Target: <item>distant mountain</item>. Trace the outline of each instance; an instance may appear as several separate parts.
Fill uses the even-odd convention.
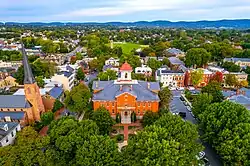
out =
[[[223,28],[244,29],[250,29],[250,19],[242,19],[240,20],[228,20],[208,21],[194,21],[190,22],[186,21],[173,22],[169,21],[153,21],[149,22],[149,21],[128,22],[109,22],[103,23],[93,22],[79,23],[67,22],[69,23],[57,22],[46,23],[40,22],[22,23],[14,22],[6,22],[5,25],[10,26],[17,25],[24,26],[22,25],[35,26],[74,26],[85,25],[106,26],[113,26],[126,27],[130,26],[143,27],[156,27],[177,28]]]

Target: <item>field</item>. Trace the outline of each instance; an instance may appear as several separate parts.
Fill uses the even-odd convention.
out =
[[[115,43],[114,41],[114,47],[121,47],[123,51],[124,54],[130,54],[133,49],[137,49],[141,48],[150,47],[147,45],[143,45],[132,43]],[[110,47],[110,44],[109,45]]]

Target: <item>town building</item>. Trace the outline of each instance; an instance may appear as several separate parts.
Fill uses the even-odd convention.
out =
[[[44,61],[46,61],[52,63],[56,63],[58,65],[62,65],[64,64],[66,60],[66,56],[62,54],[52,54],[48,55],[44,55],[40,56],[40,59]]]
[[[112,70],[116,72],[119,72],[119,68],[118,67],[114,67],[111,65],[104,65],[102,70],[105,72],[108,70]]]
[[[71,91],[74,86],[75,80],[75,73],[74,73],[67,71],[64,71],[56,73],[53,77],[52,75],[51,81],[56,81],[63,85],[63,88],[66,92],[66,90]]]
[[[248,109],[250,112],[250,89],[244,88],[240,88],[242,89],[238,89],[235,93],[235,91],[230,91],[225,93],[225,91],[223,94],[226,98],[228,100],[242,105]],[[228,94],[230,95],[227,95]]]
[[[105,65],[112,65],[114,67],[119,67],[120,63],[119,65],[119,59],[116,59],[112,57],[110,58],[109,59],[105,61]]]
[[[7,76],[6,78],[2,79],[0,79],[0,88],[9,87],[19,86],[18,85],[18,83],[17,83],[15,78],[11,76]]]
[[[140,66],[142,67],[136,67],[135,69],[135,73],[138,74],[142,74],[147,76],[151,76],[152,74],[152,69],[149,67],[145,65]]]
[[[225,57],[224,62],[231,62],[236,63],[234,64],[241,66],[239,67],[244,68],[248,66],[250,67],[250,58],[226,58]]]
[[[25,51],[23,44],[22,45],[23,62],[24,70],[24,89],[25,95],[15,96],[17,95],[0,95],[0,119],[7,122],[20,122],[21,125],[25,125],[29,123],[30,124],[40,120],[40,115],[45,112],[45,110],[41,95],[40,94],[39,87],[38,87],[28,62],[28,58]]]
[[[164,67],[162,67],[157,70],[155,74],[155,79],[161,83],[162,83],[162,87],[176,88],[183,87],[184,87],[185,73],[181,71],[177,71],[169,70],[168,68]]]
[[[168,58],[170,62],[170,66],[171,70],[177,70],[181,65],[185,66],[184,62],[182,62],[179,58],[175,57],[170,57]]]
[[[198,70],[202,70],[203,72],[202,80],[200,82],[197,86],[198,87],[202,87],[206,86],[214,75],[214,73],[206,69],[201,68],[199,69],[191,69],[186,72],[185,77],[185,82],[184,80],[185,86],[193,86],[191,75],[193,71]]]
[[[167,49],[162,53],[166,56],[180,57],[184,57],[185,55],[185,53],[179,49],[174,48],[171,48]]]
[[[160,100],[158,96],[158,92],[160,91],[160,87],[159,82],[148,82],[144,81],[132,80],[131,75],[133,69],[129,64],[125,62],[121,67],[119,77],[117,80],[111,81],[94,81],[92,86],[93,90],[93,99],[92,97],[94,111],[101,107],[105,107],[109,111],[111,116],[114,118],[119,114],[121,117],[121,123],[126,124],[131,123],[131,115],[134,111],[136,114],[137,119],[141,119],[146,111],[159,112],[159,104]]]
[[[21,127],[19,123],[15,122],[0,122],[0,147],[3,147],[14,143],[15,138],[17,134],[17,132],[21,130]]]
[[[248,74],[247,74],[244,72],[231,72],[225,71],[227,72],[223,72],[223,81],[222,86],[226,87],[227,88],[231,88],[231,86],[227,85],[225,81],[225,80],[228,74],[229,75],[230,74],[235,76],[238,82],[247,81],[248,79]]]

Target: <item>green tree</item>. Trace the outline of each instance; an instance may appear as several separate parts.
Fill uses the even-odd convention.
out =
[[[182,121],[180,117],[171,115],[172,114],[168,113],[163,116],[155,122],[155,124],[147,127],[130,140],[129,141],[128,145],[124,150],[122,155],[124,159],[124,165],[142,165],[146,166],[157,165],[193,165],[198,162],[196,156],[202,149],[202,146],[197,142],[198,136],[198,132],[196,126],[188,122]]]
[[[159,114],[155,112],[149,111],[147,111],[143,116],[142,123],[143,127],[149,126],[154,124],[155,121],[159,119]]]
[[[15,78],[17,83],[21,85],[25,84],[24,83],[24,67],[22,66],[20,66],[17,71],[18,72],[14,73],[14,78]]]
[[[225,81],[226,85],[233,87],[231,86],[237,86],[238,84],[238,80],[235,75],[231,74],[227,74],[225,78]]]
[[[47,157],[43,150],[47,148],[50,140],[48,136],[43,137],[38,134],[32,127],[24,127],[17,135],[17,137],[14,145],[10,146],[2,147],[0,149],[0,165],[5,166],[14,165],[18,166],[27,165],[39,165],[44,166],[49,164],[51,162],[49,162]]]
[[[213,99],[213,97],[212,96],[207,94],[208,93],[202,93],[198,95],[194,98],[194,102],[192,104],[192,111],[195,116],[199,118],[199,115],[204,112],[207,107],[212,103]]]
[[[77,52],[76,55],[76,60],[82,60],[83,59],[83,55],[79,52]]]
[[[115,80],[117,77],[117,72],[113,70],[108,69],[108,70],[104,72],[100,72],[97,77],[101,80],[104,81],[111,80]]]
[[[161,108],[164,109],[168,109],[170,101],[172,97],[172,93],[171,92],[168,88],[169,87],[167,87],[163,88],[159,93],[160,103]]]
[[[217,81],[213,81],[211,82],[206,86],[201,89],[202,94],[203,93],[207,93],[207,94],[212,96],[213,100],[212,99],[213,104],[215,102],[222,102],[224,99],[224,97],[222,93],[222,88],[220,84],[221,83],[215,82]]]
[[[43,88],[45,84],[45,81],[44,81],[42,76],[40,76],[36,77],[36,79],[37,85],[41,88]]]
[[[211,57],[211,54],[207,52],[204,48],[193,48],[187,51],[186,60],[185,62],[186,66],[190,67],[192,66],[196,68],[197,67],[202,67],[208,63]]]
[[[241,70],[240,66],[237,65],[232,62],[224,62],[222,66],[224,68],[228,71],[231,72],[239,72]]]
[[[89,103],[91,95],[91,94],[88,88],[84,84],[80,83],[79,85],[75,87],[67,94],[66,95],[65,101],[65,106],[70,110],[74,112],[80,113],[84,112]]]
[[[114,121],[110,115],[110,113],[104,108],[99,108],[98,110],[94,111],[90,119],[94,121],[97,125],[99,127],[100,133],[100,134],[104,135],[108,135],[109,134],[111,130],[113,125],[114,125]]]
[[[116,143],[107,136],[102,136],[92,135],[89,140],[84,141],[83,145],[78,148],[76,152],[76,164],[78,165],[93,166],[108,165],[117,166],[121,165],[120,160],[120,153],[118,152],[118,148]]]
[[[54,113],[63,107],[64,107],[63,103],[57,99],[56,99],[53,106],[52,111]]]
[[[79,81],[81,81],[85,79],[85,74],[82,69],[81,66],[77,71],[76,75],[76,79]]]
[[[120,58],[120,64],[123,64],[126,60],[128,64],[129,63],[133,68],[139,67],[137,66],[141,66],[141,62],[139,57],[138,56],[130,55],[122,55]]]
[[[250,157],[249,147],[250,149],[250,144],[248,143],[250,140],[250,133],[249,135],[250,127],[250,114],[248,110],[242,105],[227,101],[225,101],[220,103],[216,103],[208,106],[206,110],[200,115],[200,126],[204,133],[202,137],[207,142],[211,144],[222,158],[225,165],[248,165],[250,160],[249,155]]]
[[[159,61],[153,58],[150,58],[147,63],[148,66],[154,71],[155,71],[159,68],[161,67],[162,63]]]
[[[45,126],[49,125],[54,119],[54,113],[52,112],[46,112],[42,114],[41,117],[41,123]]]
[[[204,74],[203,70],[199,69],[197,70],[195,70],[191,72],[191,79],[192,83],[196,88],[202,80],[203,78],[203,74]]]

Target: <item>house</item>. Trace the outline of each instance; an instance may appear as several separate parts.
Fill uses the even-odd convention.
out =
[[[166,56],[180,57],[184,57],[185,55],[186,54],[182,51],[178,49],[174,48],[170,48],[168,49],[167,49],[162,53]]]
[[[105,65],[112,65],[114,67],[119,67],[120,63],[119,65],[119,59],[116,59],[112,57],[110,58],[109,59],[105,61]]]
[[[22,62],[21,61],[17,61],[7,62],[0,60],[0,68],[19,68],[22,64]]]
[[[138,74],[142,74],[147,76],[151,76],[152,74],[152,69],[149,67],[145,65],[140,66],[142,67],[136,67],[135,69],[135,73]]]
[[[244,68],[248,66],[250,67],[250,58],[224,58],[224,62],[231,62],[236,63],[234,64],[241,66],[239,67]]]
[[[52,75],[51,81],[55,81],[58,82],[63,85],[63,89],[66,90],[71,91],[74,86],[75,77],[75,73],[67,71],[64,71],[56,73],[53,77]]]
[[[238,82],[245,81],[249,80],[248,79],[248,74],[247,74],[244,72],[230,72],[227,71],[223,72],[223,77],[224,83],[223,81],[222,86],[229,88],[231,87],[227,85],[226,84],[225,80],[227,76],[228,75],[230,74],[235,76]]]
[[[40,56],[40,58],[41,60],[53,63],[56,63],[58,65],[62,65],[64,64],[66,60],[66,56],[62,54],[51,54],[49,55],[44,55]]]
[[[175,57],[170,57],[168,58],[170,62],[170,68],[173,70],[177,70],[181,65],[185,66],[184,62],[182,62],[179,58]]]
[[[191,69],[187,70],[186,74],[185,75],[185,86],[193,86],[191,75],[193,71],[200,70],[204,71],[203,72],[202,80],[201,80],[197,86],[198,87],[202,87],[206,86],[214,75],[214,73],[206,69],[201,68],[199,69]]]
[[[228,96],[227,95],[227,100],[243,105],[245,107],[250,111],[250,89],[242,88],[238,90],[237,89],[236,93],[232,93],[232,95]]]
[[[168,68],[162,67],[163,68],[160,68],[156,71],[155,76],[156,80],[160,82],[161,84],[162,82],[162,87],[168,87],[173,88],[184,87],[185,73],[181,71],[177,71],[169,70]]]
[[[14,143],[15,138],[17,134],[17,132],[21,130],[20,124],[16,122],[2,122],[1,118],[0,120],[1,121],[0,124],[0,147],[3,147]]]
[[[39,87],[38,87],[28,62],[28,58],[25,51],[23,44],[22,45],[23,62],[24,70],[24,95],[16,96],[18,95],[0,95],[0,119],[2,119],[6,121],[7,122],[19,122],[21,126],[28,124],[34,123],[35,121],[39,121],[40,119],[41,114],[45,112],[45,110],[41,95],[40,94]]]
[[[18,86],[18,83],[17,83],[15,78],[11,76],[7,76],[5,79],[1,79],[0,82],[0,88],[2,88],[8,86],[9,87]]]
[[[114,118],[119,114],[121,118],[121,123],[126,124],[131,123],[131,114],[134,112],[136,115],[137,119],[141,119],[146,111],[159,112],[159,104],[160,100],[158,96],[158,92],[160,91],[160,87],[159,82],[149,82],[134,80],[132,80],[131,75],[133,69],[129,64],[125,62],[120,69],[120,74],[118,80],[108,81],[94,81],[92,86],[93,90],[93,99],[92,97],[94,111],[101,107],[105,107],[109,111],[110,115]]]

